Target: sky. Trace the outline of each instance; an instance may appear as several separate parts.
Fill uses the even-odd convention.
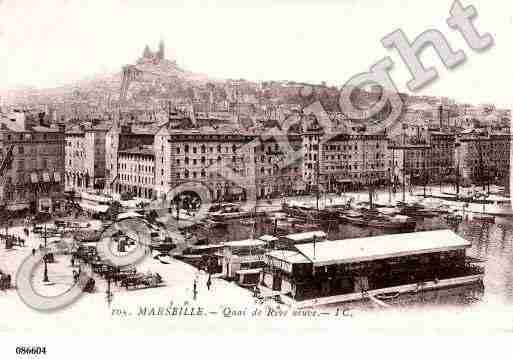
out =
[[[426,66],[436,66],[440,77],[416,94],[452,97],[461,102],[477,103],[494,103],[502,107],[511,108],[513,74],[509,67],[513,47],[509,36],[513,27],[513,3],[482,0],[462,0],[463,6],[474,5],[478,13],[474,23],[480,33],[491,33],[496,45],[480,54],[469,48],[461,35],[446,24],[452,2],[447,0],[414,1],[402,0],[257,0],[253,1],[237,0],[201,1],[197,0],[50,0],[40,1],[18,0],[0,0],[0,89],[22,86],[51,87],[72,82],[95,74],[119,71],[122,65],[135,62],[147,43],[155,50],[161,38],[166,42],[166,57],[176,60],[181,67],[217,78],[245,78],[249,80],[291,80],[318,83],[325,80],[329,85],[341,86],[354,75],[362,72],[387,55],[395,62],[391,75],[398,89],[405,92],[410,74],[396,51],[383,48],[380,39],[397,29],[402,29],[410,40],[429,29],[437,29],[445,35],[453,48],[464,50],[468,61],[453,70],[447,70],[429,47],[421,54]]]

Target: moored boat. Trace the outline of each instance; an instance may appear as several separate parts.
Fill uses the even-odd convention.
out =
[[[329,241],[300,244],[286,250],[277,250],[267,253],[266,260],[267,266],[264,270],[263,283],[274,291],[278,291],[285,302],[299,308],[305,308],[340,303],[350,303],[372,301],[378,303],[384,300],[394,301],[402,297],[439,297],[429,293],[446,291],[450,292],[456,288],[483,289],[484,267],[475,264],[466,254],[466,249],[471,247],[471,243],[449,230],[431,231]]]
[[[210,218],[214,221],[220,221],[220,222],[228,220],[254,217],[257,213],[253,211],[246,211],[242,210],[240,206],[236,204],[228,203],[224,203],[226,204],[221,204],[212,208],[209,212]]]
[[[350,224],[360,226],[366,226],[375,228],[392,229],[414,230],[416,223],[414,219],[408,216],[395,214],[396,215],[387,215],[374,210],[367,210],[361,209],[359,210],[355,210],[339,211],[339,218],[343,221]]]

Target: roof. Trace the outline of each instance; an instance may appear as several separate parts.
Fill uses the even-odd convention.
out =
[[[455,250],[470,247],[470,243],[450,230],[436,230],[438,231],[415,232],[411,233],[397,234],[360,238],[319,242],[315,244],[311,243],[296,245],[296,249],[313,262],[315,266],[322,266],[331,264],[360,262],[411,255]]]
[[[143,217],[143,216],[135,212],[126,212],[118,215],[117,219],[119,220],[129,218],[136,218]]]
[[[67,135],[83,135],[86,133],[80,129],[76,128],[71,128],[64,133]]]
[[[267,253],[266,255],[273,258],[289,263],[311,263],[311,261],[302,254],[298,252],[287,250],[275,250]]]
[[[103,123],[96,125],[86,131],[107,131],[111,129],[112,128],[112,124],[110,123]]]
[[[277,241],[278,239],[279,238],[269,235],[262,235],[262,236],[258,238],[258,239],[262,241],[267,242]]]
[[[322,231],[310,231],[312,232],[307,232],[292,234],[285,236],[285,238],[296,242],[308,240],[315,238],[314,237],[321,239],[328,237],[326,233]]]
[[[154,150],[152,146],[138,146],[140,147],[129,148],[131,149],[120,150],[119,153],[131,154],[135,154],[148,155],[153,156],[154,154]]]
[[[32,129],[32,131],[39,132],[51,132],[56,133],[54,132],[59,132],[59,130],[58,128],[54,128],[42,126],[33,126]]]
[[[159,128],[148,127],[142,128],[137,127],[133,127],[130,133],[127,134],[131,135],[154,135],[158,132]]]
[[[224,247],[224,245],[222,244],[214,244],[210,245],[195,245],[191,246],[192,249],[199,250],[215,249],[219,249]]]
[[[266,243],[260,240],[250,239],[245,239],[247,240],[242,240],[226,242],[223,244],[228,247],[245,247],[258,246],[262,246]]]

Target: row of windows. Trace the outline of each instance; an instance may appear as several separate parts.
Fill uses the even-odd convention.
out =
[[[184,160],[184,165],[188,165],[192,162],[193,166],[198,164],[198,159],[195,158],[191,160],[190,161],[189,157],[185,157]],[[207,164],[207,159],[204,157],[199,158],[199,163],[203,164]],[[231,159],[232,163],[236,163],[238,158],[239,157],[234,156],[233,155]],[[208,164],[213,165],[215,160],[213,158],[209,158],[211,159],[208,159]],[[219,155],[216,160],[217,163],[220,164],[222,160],[222,159]],[[180,159],[176,159],[176,163],[179,167],[181,165],[181,161]]]
[[[137,183],[149,185],[154,184],[154,178],[150,177],[143,177],[130,174],[120,174],[120,179],[123,181],[127,181],[131,183]]]
[[[323,150],[328,151],[349,151],[353,150],[356,151],[358,150],[358,146],[356,143],[353,147],[353,145],[339,145],[329,144],[323,146]],[[371,144],[362,145],[365,149],[370,149],[374,146]],[[312,149],[317,149],[315,145],[312,147],[312,145],[309,145],[308,149],[313,150]],[[380,148],[380,144],[378,141],[375,146],[376,150]],[[305,148],[307,147],[305,144]]]
[[[56,168],[55,166],[57,162],[52,160],[53,159],[40,158],[39,161],[35,159],[30,160],[26,161],[23,159],[18,159],[16,162],[16,172],[20,172],[39,169],[48,169],[48,170]],[[11,163],[8,168],[9,169],[13,168]]]
[[[207,150],[209,153],[213,153],[215,148],[216,149],[218,153],[222,153],[224,147],[224,153],[229,153],[230,151],[234,153],[237,151],[238,147],[235,145],[229,146],[225,146],[217,145],[217,147],[213,147],[213,146],[206,147],[205,145],[201,145],[199,148],[195,146],[191,146],[187,144],[185,144],[182,148],[181,146],[177,147],[175,147],[175,153],[180,154],[182,150],[186,153],[187,153],[191,152],[195,154],[199,151],[201,152],[199,153],[207,153]]]
[[[343,164],[336,166],[329,166],[323,167],[327,170],[345,169],[348,170],[358,170],[358,166],[356,163],[352,165],[350,164]],[[366,171],[367,170],[372,169],[370,170],[379,169],[385,167],[385,163],[383,162],[379,162],[374,164],[375,163],[369,164],[368,163]],[[311,169],[311,167],[308,168]]]
[[[7,136],[7,141],[29,141],[36,140],[36,141],[40,140],[44,141],[51,140],[59,139],[60,137],[59,135],[53,134],[33,134],[27,133],[25,134],[21,134],[17,135],[9,134]]]
[[[123,163],[118,163],[118,170],[126,170],[142,172],[152,172],[154,171],[154,167],[153,165],[145,164],[134,164],[130,165],[126,163],[122,162]]]

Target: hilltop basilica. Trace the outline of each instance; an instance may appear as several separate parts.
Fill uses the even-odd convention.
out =
[[[159,42],[159,46],[158,51],[155,52],[151,51],[150,47],[147,44],[145,47],[142,56],[137,60],[137,64],[139,65],[146,64],[152,64],[156,65],[158,64],[165,59],[165,47],[163,39]]]

